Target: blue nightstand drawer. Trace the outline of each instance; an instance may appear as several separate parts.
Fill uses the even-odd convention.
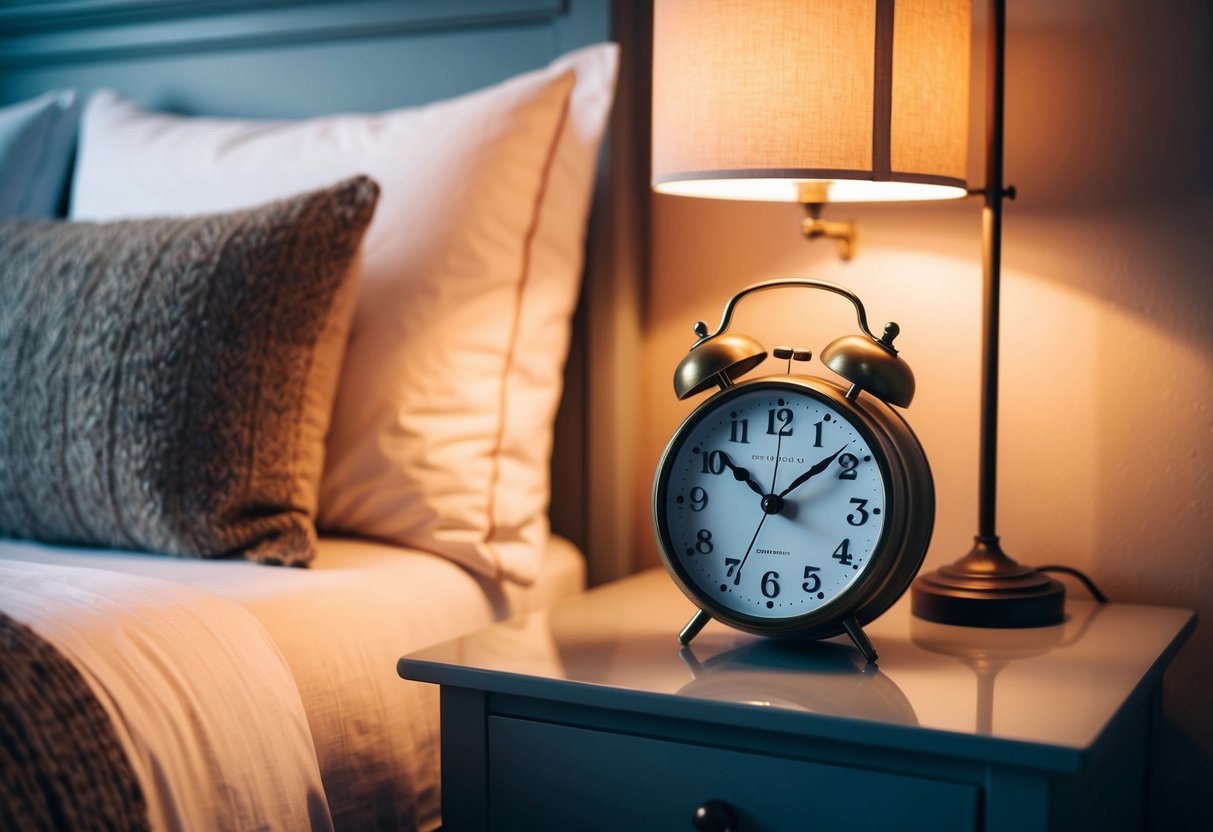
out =
[[[740,832],[752,830],[917,830],[945,832],[978,829],[979,788],[970,785],[804,761],[505,717],[489,717],[489,824],[491,829],[666,830],[691,829],[695,808],[711,800],[725,804]]]

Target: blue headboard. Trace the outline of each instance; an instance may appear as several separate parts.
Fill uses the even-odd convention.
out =
[[[631,571],[628,492],[635,480],[630,461],[638,418],[639,321],[646,217],[648,3],[602,0],[109,0],[8,0],[0,4],[0,104],[26,99],[49,89],[110,87],[150,108],[184,113],[244,117],[289,118],[343,111],[375,111],[450,97],[544,65],[560,54],[591,43],[615,39],[624,48],[617,102],[601,163],[591,222],[586,272],[558,423],[554,461],[553,528],[576,542],[588,555],[591,581],[597,583]]]
[[[0,5],[0,102],[24,99],[52,87],[75,86],[85,91],[107,85],[149,106],[216,115],[294,117],[344,110],[370,110],[409,105],[462,93],[546,63],[559,54],[593,42],[611,39],[611,9],[607,0],[377,0],[320,3],[315,0],[40,0]]]

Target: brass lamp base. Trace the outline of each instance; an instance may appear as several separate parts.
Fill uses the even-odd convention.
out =
[[[1002,552],[997,537],[978,537],[970,552],[954,563],[918,578],[912,586],[912,612],[918,617],[938,623],[966,626],[996,628],[1022,628],[1055,625],[1064,621],[1065,588],[1062,584],[1033,569],[1020,565]]]

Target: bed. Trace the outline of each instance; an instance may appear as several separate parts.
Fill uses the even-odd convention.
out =
[[[643,13],[598,1],[402,2],[60,0],[0,8],[0,294],[0,699],[4,828],[430,829],[440,825],[437,694],[394,675],[399,655],[531,609],[628,570],[616,494],[629,477],[619,448],[630,427],[630,380],[643,214],[632,126],[618,102],[634,103],[633,65],[620,60],[643,34]]]

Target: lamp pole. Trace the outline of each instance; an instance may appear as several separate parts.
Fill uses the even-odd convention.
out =
[[[957,562],[920,577],[912,587],[912,606],[915,616],[947,624],[1004,628],[1041,626],[1059,623],[1064,619],[1064,586],[1044,574],[1016,562],[1002,551],[996,528],[998,411],[1002,218],[1004,199],[1015,194],[1004,185],[1004,114],[1006,17],[1004,0],[990,0],[988,27],[985,183],[982,217],[983,318],[981,406],[980,421],[978,530],[972,549]]]
[[[978,537],[996,541],[997,451],[1002,225],[1003,203],[1007,195],[1004,184],[1005,22],[1005,0],[993,0],[988,24],[986,142],[984,205],[982,214],[983,330],[979,474],[979,502]]]

